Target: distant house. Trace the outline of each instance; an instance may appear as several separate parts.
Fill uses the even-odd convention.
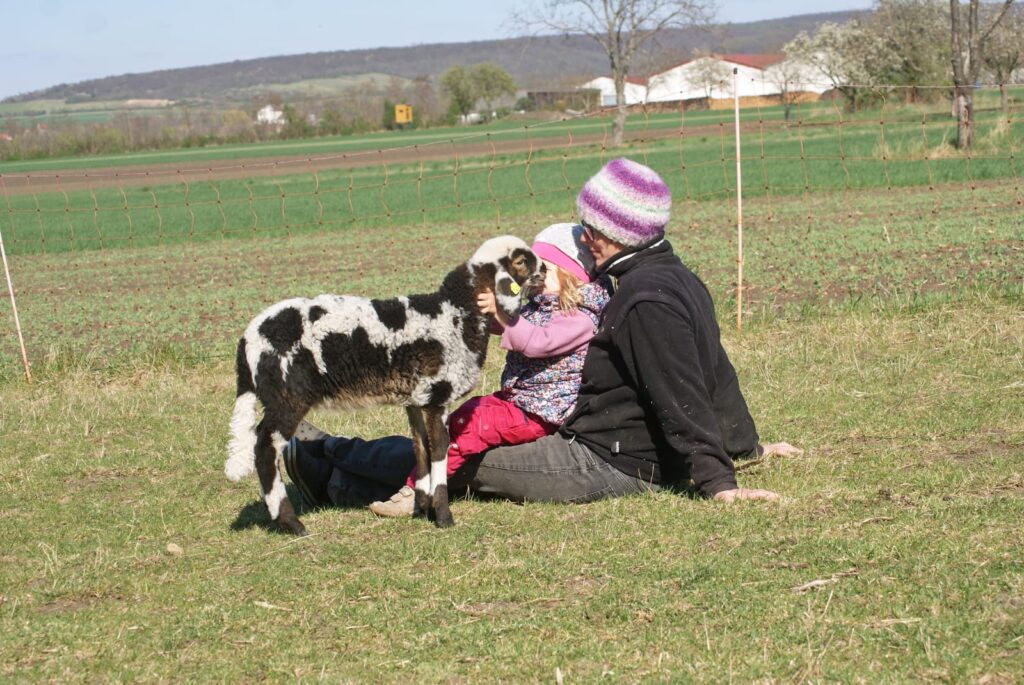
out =
[[[262,124],[279,126],[283,126],[286,122],[283,111],[275,109],[273,106],[268,104],[259,110],[256,115],[257,124]]]
[[[0,141],[5,142],[11,142],[13,141],[13,137],[6,133],[4,133],[0,132]]]
[[[713,108],[723,105],[715,100],[732,100],[735,88],[740,99],[773,98],[777,101],[782,92],[787,93],[787,100],[816,98],[833,87],[826,75],[811,64],[786,58],[783,53],[768,54],[729,54],[704,56],[689,60],[647,77],[630,77],[625,85],[626,105],[688,102]],[[616,104],[614,81],[609,77],[598,77],[576,87],[578,91],[588,90],[599,93],[601,107],[610,107]]]
[[[593,79],[576,87],[580,90],[597,90],[600,94],[600,105],[605,108],[617,105],[617,99],[614,79],[605,76]],[[626,105],[642,104],[647,101],[647,79],[635,77],[628,77],[625,84],[624,95]]]

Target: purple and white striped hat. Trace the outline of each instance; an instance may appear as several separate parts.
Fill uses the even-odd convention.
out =
[[[589,226],[616,242],[628,247],[640,246],[663,237],[664,229],[670,218],[671,202],[671,192],[659,175],[648,167],[626,158],[619,158],[609,162],[596,174],[584,184],[577,197],[577,206],[581,223]]]

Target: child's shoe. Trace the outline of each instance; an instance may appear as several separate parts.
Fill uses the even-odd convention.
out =
[[[370,511],[378,516],[385,517],[410,517],[414,514],[415,494],[414,490],[406,485],[403,485],[399,491],[393,495],[386,501],[378,501],[372,502],[369,506]]]

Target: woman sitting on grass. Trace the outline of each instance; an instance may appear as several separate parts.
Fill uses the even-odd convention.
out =
[[[610,161],[582,186],[577,199],[583,242],[596,262],[592,275],[616,278],[616,287],[588,350],[575,407],[555,433],[518,445],[502,445],[488,450],[482,459],[469,460],[452,484],[465,480],[472,491],[520,501],[583,502],[667,488],[691,488],[701,495],[723,502],[779,499],[774,491],[738,486],[733,460],[771,453],[794,455],[801,451],[788,443],[762,444],[721,338],[712,299],[704,283],[679,259],[665,235],[672,208],[671,191],[655,170],[625,158]],[[399,484],[413,464],[411,439],[395,436],[372,441],[332,438],[292,444],[289,474],[302,487],[326,503],[329,486],[342,470],[371,458],[403,464]]]
[[[589,275],[595,260],[582,242],[583,226],[560,222],[539,232],[531,248],[546,266],[546,279],[542,291],[530,293],[519,315],[510,321],[496,304],[493,292],[481,296],[477,303],[483,313],[495,316],[495,333],[501,335],[501,348],[508,350],[499,392],[467,400],[449,416],[448,479],[470,460],[478,460],[489,448],[522,444],[554,433],[574,408],[588,345],[599,325],[601,314],[610,297],[610,280],[605,277],[592,282]],[[309,505],[316,506],[332,503],[348,506],[363,506],[372,499],[369,510],[384,517],[404,517],[414,515],[415,465],[409,459],[403,486],[390,497],[380,497],[380,487],[401,485],[393,479],[407,461],[405,454],[373,449],[369,458],[359,458],[367,443],[358,439],[329,438],[320,450],[313,446],[314,451],[337,471],[325,482],[319,469],[308,476],[298,462],[309,447],[293,439],[284,453],[285,468]]]

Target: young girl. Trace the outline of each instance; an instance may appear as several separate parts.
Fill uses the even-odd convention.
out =
[[[469,458],[478,458],[491,447],[525,443],[553,433],[572,410],[579,390],[583,365],[588,345],[598,326],[601,314],[610,296],[607,279],[591,282],[588,274],[593,265],[593,257],[580,240],[585,228],[576,224],[561,223],[550,226],[536,236],[532,249],[547,267],[543,291],[528,294],[528,300],[517,317],[509,321],[496,305],[493,293],[482,295],[478,301],[482,311],[494,315],[502,349],[508,350],[501,380],[501,390],[491,395],[474,397],[463,404],[450,415],[448,423],[450,443],[447,468],[449,479]],[[412,516],[414,509],[414,472],[403,487],[388,500],[371,502],[369,509],[378,515],[392,517]]]

